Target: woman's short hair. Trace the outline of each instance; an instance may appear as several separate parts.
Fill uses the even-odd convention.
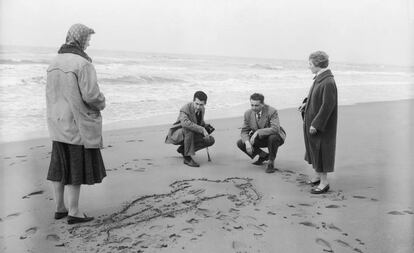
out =
[[[326,68],[328,67],[329,63],[329,58],[328,54],[322,51],[317,51],[312,53],[311,53],[309,57],[309,60],[312,61],[312,62],[315,67]]]

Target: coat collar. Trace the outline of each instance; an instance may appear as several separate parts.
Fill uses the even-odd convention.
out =
[[[324,79],[328,77],[333,77],[333,75],[330,69],[327,70],[316,76],[315,81],[315,82],[319,82],[318,83],[322,81]]]

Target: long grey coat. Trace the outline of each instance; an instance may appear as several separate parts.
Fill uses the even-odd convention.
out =
[[[337,99],[337,88],[331,70],[326,70],[326,71],[317,76],[311,88],[306,101],[306,105],[304,113],[304,136],[306,151],[305,156],[305,160],[312,165],[316,172],[333,172],[335,160],[336,137],[337,129],[337,116],[338,112]],[[317,131],[316,135],[310,135],[309,130],[310,126],[316,127]]]

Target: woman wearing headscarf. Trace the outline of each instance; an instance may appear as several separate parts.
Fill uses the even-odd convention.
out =
[[[79,200],[81,185],[85,184],[89,185],[101,183],[106,174],[104,165],[100,150],[103,146],[102,139],[102,119],[100,111],[105,108],[105,97],[100,91],[97,81],[97,75],[91,59],[84,51],[89,45],[90,37],[95,31],[82,24],[74,24],[68,31],[65,44],[59,49],[58,54],[52,61],[47,71],[46,99],[47,107],[47,120],[50,137],[52,141],[52,148],[51,159],[47,179],[52,181],[56,205],[55,219],[61,219],[67,216],[68,223],[72,224],[91,221],[94,217],[88,217],[79,210]],[[64,200],[64,191],[66,187],[69,207],[66,208]]]
[[[315,73],[314,82],[307,97],[299,109],[302,113],[304,122],[303,126],[306,151],[305,156],[305,160],[315,169],[315,174],[307,183],[316,187],[311,190],[311,194],[319,194],[326,193],[330,187],[327,178],[327,173],[334,172],[337,125],[337,115],[338,111],[337,100],[337,88],[331,70],[328,69],[329,61],[329,56],[324,52],[319,51],[312,53],[309,57],[309,68],[314,75]]]

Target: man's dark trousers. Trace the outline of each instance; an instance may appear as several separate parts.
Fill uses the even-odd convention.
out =
[[[183,146],[183,155],[186,156],[191,156],[195,155],[195,152],[204,148],[212,146],[215,142],[214,138],[211,136],[204,137],[203,135],[186,129],[183,129],[184,138],[183,142],[179,143],[179,145]]]
[[[237,145],[238,147],[252,159],[257,155],[265,152],[260,149],[261,148],[265,148],[267,147],[269,151],[269,160],[273,162],[275,160],[277,153],[279,145],[280,146],[284,143],[283,139],[277,134],[273,134],[273,135],[266,136],[261,138],[257,136],[253,145],[252,146],[253,150],[252,155],[248,154],[247,152],[245,143],[240,139],[238,140]]]

